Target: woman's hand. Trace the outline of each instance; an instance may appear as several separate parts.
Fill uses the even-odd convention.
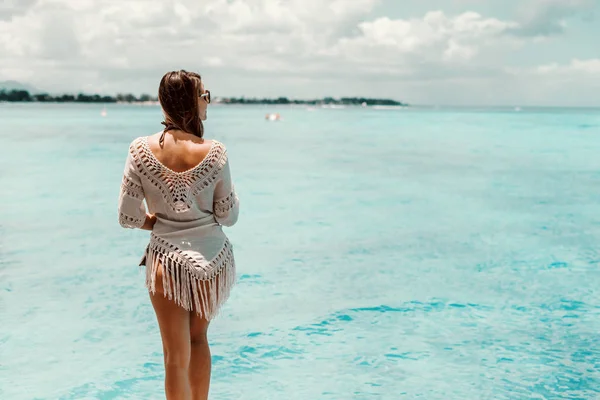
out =
[[[146,218],[144,223],[140,229],[152,231],[157,219],[155,215],[147,214],[146,213]]]

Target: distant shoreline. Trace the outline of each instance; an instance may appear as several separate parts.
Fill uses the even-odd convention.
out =
[[[75,95],[71,94],[53,95],[45,93],[31,94],[26,90],[0,90],[0,102],[21,103],[93,103],[108,104],[112,103],[121,104],[152,105],[158,105],[158,98],[145,94],[138,97],[132,94],[119,94],[115,96],[104,96],[97,94],[92,95],[81,93]],[[308,100],[288,99],[287,97],[267,98],[223,97],[219,97],[212,100],[215,104],[248,105],[297,105],[320,106],[399,106],[406,107],[408,104],[389,99],[354,97],[345,97],[339,98],[327,97],[319,99]]]

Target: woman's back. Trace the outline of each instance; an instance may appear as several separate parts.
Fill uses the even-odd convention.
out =
[[[148,144],[150,149],[159,162],[171,170],[177,172],[183,172],[191,169],[195,167],[205,159],[212,147],[213,142],[209,140],[205,140],[189,134],[175,134],[171,132],[173,134],[164,136],[164,140],[161,145],[160,140],[162,133],[156,134],[148,137]]]
[[[198,140],[183,139],[170,134],[165,136],[165,143],[161,146],[156,135],[137,138],[130,144],[123,180],[124,190],[121,197],[120,208],[120,219],[125,227],[138,227],[143,221],[146,211],[142,206],[142,199],[145,199],[149,214],[154,214],[158,220],[153,231],[160,232],[166,223],[171,231],[179,226],[183,229],[190,229],[190,224],[177,224],[183,222],[201,225],[212,223],[229,226],[236,222],[238,209],[225,146],[216,140],[202,142]]]

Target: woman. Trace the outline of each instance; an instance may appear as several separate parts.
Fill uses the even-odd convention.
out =
[[[219,141],[203,139],[204,130],[202,121],[207,118],[207,107],[211,100],[210,92],[206,90],[199,75],[182,70],[166,73],[160,82],[159,99],[165,118],[163,131],[151,136],[137,138],[130,145],[125,167],[119,201],[119,222],[123,227],[144,229],[152,231],[150,240],[140,264],[146,266],[146,283],[157,318],[163,343],[165,370],[165,390],[167,399],[207,399],[211,372],[211,356],[206,336],[209,323],[226,299],[235,280],[235,267],[232,247],[222,230],[222,226],[232,226],[238,219],[239,202],[232,183],[226,149]]]

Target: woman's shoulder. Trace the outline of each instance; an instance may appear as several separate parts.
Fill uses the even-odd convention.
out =
[[[226,146],[221,141],[214,139],[206,139],[211,141],[211,149],[210,154],[211,152],[213,156],[214,164],[215,165],[220,168],[223,168],[228,161],[228,157],[227,150]]]
[[[145,142],[146,144],[149,137],[150,136],[139,136],[132,140],[129,144],[129,149],[130,153],[135,152],[135,150],[139,150],[144,144]]]
[[[224,143],[216,139],[205,139],[211,143],[211,147],[213,147],[225,153],[226,153],[227,149]]]

